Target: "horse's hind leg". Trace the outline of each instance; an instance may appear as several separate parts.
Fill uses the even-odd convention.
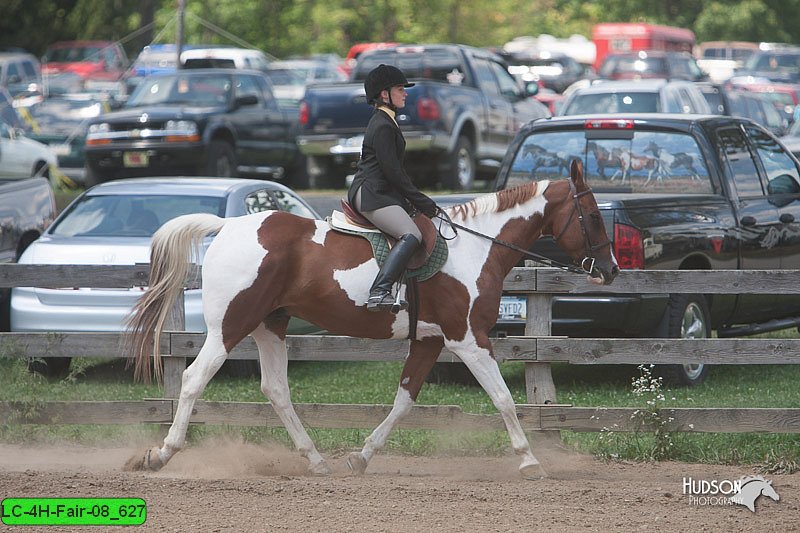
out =
[[[367,467],[368,463],[376,452],[383,448],[390,432],[399,421],[411,411],[426,377],[433,366],[443,346],[443,340],[439,337],[430,337],[422,340],[415,340],[410,343],[409,353],[402,372],[400,382],[393,406],[389,414],[366,440],[364,446],[360,452],[353,452],[348,456],[347,463],[352,472],[356,474],[363,474]]]
[[[487,393],[504,420],[515,453],[523,457],[519,470],[526,479],[539,479],[547,476],[545,471],[534,455],[517,416],[516,407],[511,394],[501,374],[497,363],[493,356],[488,338],[485,337],[484,345],[489,348],[481,347],[478,342],[448,343],[447,347],[456,354],[468,367],[483,388]]]
[[[259,325],[251,334],[258,347],[261,366],[261,389],[271,402],[274,410],[283,423],[298,451],[309,460],[309,471],[316,475],[329,475],[331,471],[322,457],[319,453],[295,411],[291,401],[287,375],[288,367],[288,357],[285,339],[285,333],[288,322],[288,317],[281,317],[274,320],[270,319],[267,327],[263,324]]]
[[[221,367],[227,356],[219,332],[213,333],[209,331],[205,342],[194,362],[183,372],[181,389],[177,407],[172,424],[161,448],[156,447],[149,450],[141,462],[130,466],[136,469],[158,470],[164,466],[176,452],[183,448],[189,421],[195,401],[199,397],[210,380]]]

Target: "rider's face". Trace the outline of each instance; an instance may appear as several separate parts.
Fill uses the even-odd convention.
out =
[[[405,87],[402,85],[397,85],[390,88],[391,101],[398,109],[404,107],[407,94]]]

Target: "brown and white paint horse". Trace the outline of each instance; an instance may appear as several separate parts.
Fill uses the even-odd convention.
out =
[[[207,338],[195,361],[183,372],[181,392],[174,420],[162,447],[149,449],[135,467],[160,470],[182,446],[194,403],[231,351],[247,334],[253,337],[258,347],[261,366],[261,387],[314,475],[331,473],[293,408],[287,377],[286,325],[291,315],[305,319],[333,333],[372,339],[407,338],[409,331],[409,313],[369,313],[364,305],[378,268],[367,240],[332,231],[326,222],[301,218],[284,212],[268,212],[226,219],[207,214],[186,215],[165,223],[153,237],[151,253],[151,285],[133,309],[129,322],[137,377],[150,378],[150,354],[155,352],[156,373],[160,372],[159,336],[171,307],[186,278],[194,247],[206,234],[218,233],[208,248],[202,269],[203,311],[207,326]],[[464,230],[449,242],[449,257],[439,273],[419,285],[419,323],[400,378],[399,387],[390,414],[368,437],[361,452],[352,452],[347,461],[353,471],[361,475],[374,454],[383,447],[391,430],[410,410],[441,349],[446,346],[468,366],[503,417],[514,451],[522,457],[520,472],[529,479],[545,476],[519,423],[513,399],[499,371],[488,335],[495,322],[505,276],[524,254]],[[452,220],[478,232],[527,249],[544,233],[554,235],[559,245],[577,262],[587,264],[592,282],[610,284],[619,270],[593,195],[584,182],[580,162],[571,165],[572,179],[536,182],[481,197],[448,210]]]

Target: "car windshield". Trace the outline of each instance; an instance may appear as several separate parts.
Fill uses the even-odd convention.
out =
[[[126,107],[135,107],[155,105],[171,105],[224,106],[229,104],[232,92],[232,76],[225,74],[196,74],[180,73],[166,76],[154,76],[146,79],[139,85],[126,103]]]
[[[126,237],[150,237],[166,221],[181,215],[193,213],[208,213],[223,217],[225,213],[225,199],[221,197],[164,195],[143,195],[86,195],[70,206],[68,211],[49,230],[50,235],[67,237],[80,236]]]
[[[640,74],[667,73],[668,69],[666,59],[662,57],[617,56],[608,58],[601,68],[599,74],[602,76],[612,76],[613,74],[624,73]]]
[[[283,68],[271,68],[265,71],[265,73],[273,85],[305,85],[306,81],[306,77],[301,77],[301,74],[306,75],[301,71],[297,71],[293,69]]]
[[[575,94],[572,100],[563,111],[563,115],[602,113],[625,113],[648,112],[662,112],[658,93],[648,92],[613,92],[615,93],[587,94]]]
[[[630,130],[621,131],[618,138],[610,138],[613,134],[612,130],[603,130],[596,132],[589,130],[571,130],[567,131],[533,133],[521,144],[512,162],[507,187],[512,187],[533,180],[558,179],[568,177],[570,160],[577,158],[583,162],[586,180],[595,192],[645,193],[664,194],[708,194],[714,190],[702,152],[693,137],[679,133],[635,130],[630,136]]]
[[[755,54],[749,57],[745,64],[744,68],[748,70],[767,71],[777,71],[796,72],[800,71],[800,54],[777,54],[766,53],[762,54]]]

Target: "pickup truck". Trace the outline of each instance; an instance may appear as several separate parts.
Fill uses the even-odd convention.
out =
[[[643,114],[639,115],[585,115],[539,120],[524,126],[512,143],[494,184],[495,191],[527,181],[566,177],[570,158],[582,159],[588,182],[593,188],[621,269],[792,269],[800,267],[800,163],[770,132],[746,118],[700,115]],[[647,337],[684,338],[709,337],[714,329],[719,337],[745,336],[800,325],[800,300],[790,296],[745,294],[721,295],[687,294],[635,295],[569,295],[554,297],[552,312],[552,334],[579,337]],[[708,370],[704,365],[663,365],[659,369],[668,380],[689,386],[703,381]],[[532,250],[557,260],[566,261],[551,239],[541,238]],[[499,320],[498,327],[516,335],[521,332],[521,320]]]
[[[26,179],[0,180],[0,240],[0,263],[15,263],[27,247],[41,235],[54,219],[56,214],[55,198],[49,180],[41,177]],[[0,331],[9,331],[9,289],[1,289],[0,294]]]
[[[420,187],[437,187],[454,190],[469,190],[477,176],[493,178],[510,142],[521,126],[531,120],[551,116],[548,108],[531,97],[539,87],[522,88],[508,70],[502,59],[491,52],[460,45],[403,45],[367,51],[360,55],[351,76],[351,83],[309,85],[300,107],[300,133],[297,139],[300,149],[307,157],[310,186],[317,188],[343,187],[347,176],[354,173],[360,155],[364,130],[374,109],[366,103],[363,82],[368,72],[382,63],[398,66],[416,86],[409,88],[405,106],[396,117],[406,139],[406,169]]]
[[[267,177],[280,181],[305,181],[305,161],[297,149],[296,138],[298,124],[297,109],[278,106],[269,82],[262,72],[239,69],[190,69],[151,75],[141,82],[121,110],[101,115],[89,122],[85,148],[86,165],[84,182],[89,186],[115,178],[163,175],[187,175]]]

